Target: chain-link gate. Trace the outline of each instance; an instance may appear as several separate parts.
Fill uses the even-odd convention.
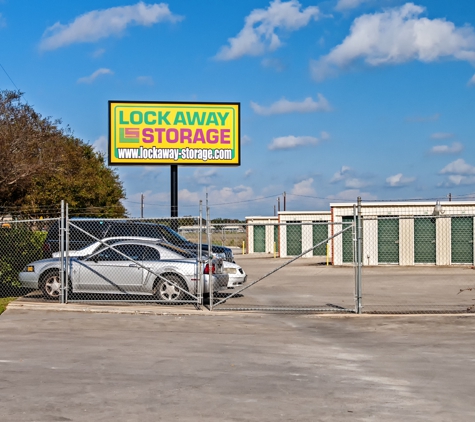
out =
[[[356,226],[352,221],[338,224],[315,222],[258,224],[239,224],[242,229],[239,236],[236,230],[226,233],[226,225],[216,224],[209,230],[209,236],[215,243],[224,242],[225,238],[234,239],[233,244],[240,243],[236,240],[245,237],[243,250],[235,246],[235,264],[225,262],[225,270],[230,276],[228,292],[216,294],[210,304],[210,309],[253,311],[257,310],[295,312],[357,312],[359,306],[355,296],[356,268]],[[333,240],[343,237],[347,240],[353,263],[352,267],[332,268],[329,261],[330,248]]]
[[[475,275],[474,268],[474,225],[475,215],[452,215],[364,216],[362,220],[363,232],[363,265],[364,313],[412,313],[475,312],[475,304],[473,291]]]

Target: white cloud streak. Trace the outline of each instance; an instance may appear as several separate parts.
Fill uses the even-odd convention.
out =
[[[312,187],[314,180],[313,178],[310,178],[303,180],[295,184],[294,185],[291,191],[291,194],[298,195],[305,195],[312,196],[316,195],[316,192],[313,186]]]
[[[457,27],[451,22],[441,19],[430,19],[420,16],[426,9],[409,2],[398,8],[389,9],[383,12],[363,15],[355,19],[350,29],[350,33],[341,44],[336,47],[327,55],[318,60],[311,63],[312,76],[319,81],[337,73],[359,59],[363,60],[367,65],[374,66],[402,63],[412,60],[418,60],[424,62],[431,62],[445,58],[475,62],[475,34],[472,26]]]
[[[433,154],[453,154],[461,152],[463,150],[463,146],[462,144],[458,142],[454,142],[451,146],[447,145],[438,145],[431,148],[430,152]]]
[[[390,187],[399,187],[406,186],[414,182],[417,179],[414,177],[404,177],[402,173],[398,173],[398,174],[391,176],[389,176],[386,180],[387,185]]]
[[[201,170],[199,169],[194,172],[193,177],[195,181],[199,184],[204,185],[209,185],[215,182],[215,177],[217,173],[217,171],[213,169],[211,170]]]
[[[245,24],[243,28],[236,37],[228,39],[229,45],[223,46],[215,57],[217,60],[234,60],[246,55],[255,56],[261,55],[268,51],[273,51],[280,47],[282,43],[276,31],[280,29],[290,32],[295,31],[307,25],[312,19],[317,20],[320,15],[319,7],[311,6],[301,10],[301,3],[297,0],[284,1],[278,0],[272,1],[267,9],[254,9],[245,19]]]
[[[367,1],[368,0],[338,0],[338,2],[335,7],[335,10],[339,11],[343,11],[353,9],[358,7],[363,3]]]
[[[335,173],[330,181],[330,183],[335,183],[345,179],[348,175],[351,170],[351,168],[347,166],[342,166],[340,170],[341,171],[339,171]]]
[[[255,113],[262,115],[272,115],[277,114],[298,113],[323,112],[331,111],[331,107],[327,99],[321,94],[317,94],[318,99],[315,101],[310,97],[305,98],[302,102],[293,102],[283,98],[272,104],[268,107],[262,106],[257,103],[251,101],[251,107]]]
[[[100,68],[91,74],[90,76],[86,77],[79,78],[76,83],[84,83],[88,84],[92,83],[95,79],[101,75],[108,75],[106,74],[112,75],[114,72],[112,70],[105,68]]]
[[[145,26],[149,26],[163,21],[176,22],[182,20],[182,16],[174,15],[169,9],[168,5],[164,3],[156,4],[147,4],[142,1],[134,5],[117,7],[101,10],[96,10],[89,12],[77,17],[73,22],[65,25],[58,22],[45,30],[40,45],[40,50],[52,50],[75,43],[94,42],[112,35],[118,36],[122,34],[128,26],[134,25]]]
[[[308,136],[293,136],[293,135],[282,137],[274,138],[268,146],[268,150],[273,150],[292,149],[297,147],[306,146],[318,145],[322,139],[328,139],[329,137],[328,133],[322,131],[322,135],[321,139],[314,137]]]
[[[439,140],[445,139],[449,139],[454,137],[454,133],[438,132],[436,133],[431,134],[430,138],[432,139]]]
[[[470,86],[475,86],[475,73],[468,82],[467,85]]]
[[[475,175],[475,167],[467,163],[466,163],[464,159],[457,159],[446,166],[438,173],[443,174],[466,175]]]

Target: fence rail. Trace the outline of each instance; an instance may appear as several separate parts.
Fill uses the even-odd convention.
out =
[[[409,215],[367,215],[357,206],[333,221],[254,222],[250,223],[211,223],[209,209],[204,213],[201,206],[196,217],[151,219],[117,218],[113,219],[69,218],[66,204],[57,218],[31,219],[3,221],[0,227],[0,287],[2,296],[22,296],[24,300],[37,301],[147,303],[225,310],[303,312],[406,313],[475,312],[475,214]]]

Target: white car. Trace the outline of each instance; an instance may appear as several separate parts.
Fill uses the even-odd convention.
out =
[[[242,268],[242,267],[237,264],[226,261],[223,261],[223,268],[224,272],[228,274],[229,278],[228,285],[227,284],[228,289],[232,289],[235,287],[243,285],[247,280],[247,275]]]

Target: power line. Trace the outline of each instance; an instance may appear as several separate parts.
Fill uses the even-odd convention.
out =
[[[15,87],[16,89],[17,91],[18,89],[18,88],[15,83],[14,83],[12,79],[7,72],[1,63],[0,62],[0,67],[2,68],[4,72]]]

